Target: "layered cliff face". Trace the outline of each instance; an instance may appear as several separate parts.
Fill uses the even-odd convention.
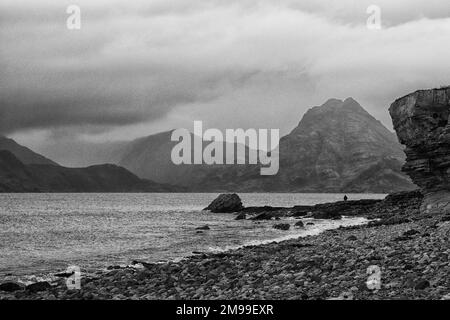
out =
[[[421,210],[429,213],[450,212],[450,93],[450,87],[438,89],[417,91],[395,101],[389,109],[398,138],[406,147],[405,151],[407,158],[403,169],[422,190],[425,195]]]

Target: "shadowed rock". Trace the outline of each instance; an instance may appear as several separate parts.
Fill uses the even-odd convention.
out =
[[[215,213],[228,213],[237,212],[243,209],[243,207],[242,202],[240,198],[237,194],[233,193],[234,194],[221,194],[207,207],[203,210],[208,210]]]
[[[16,282],[6,282],[1,284],[0,285],[0,291],[11,292],[22,290],[24,289],[24,287],[23,285]]]
[[[273,228],[286,231],[290,229],[290,224],[285,223],[281,223],[279,224],[275,224],[273,227]]]

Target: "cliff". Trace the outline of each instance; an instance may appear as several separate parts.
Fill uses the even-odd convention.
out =
[[[437,89],[427,90],[420,90],[396,100],[389,109],[397,135],[401,143],[406,146],[405,152],[407,157],[403,169],[422,190],[424,198],[420,211],[431,213],[450,212],[450,127],[449,123],[450,111],[450,87]]]

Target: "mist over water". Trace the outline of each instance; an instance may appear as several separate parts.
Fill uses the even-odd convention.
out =
[[[256,222],[244,220],[236,221],[233,214],[218,214],[200,211],[216,197],[216,193],[198,194],[173,194],[127,194],[0,194],[0,279],[30,275],[43,275],[65,270],[70,265],[77,265],[84,271],[91,271],[111,265],[127,265],[133,260],[152,262],[176,259],[190,255],[195,251],[209,251],[229,249],[242,246],[314,234],[337,226],[364,223],[364,218],[345,218],[340,221],[314,220],[314,226],[308,226],[304,229],[297,229],[292,226],[288,232],[271,228],[275,221]],[[305,205],[337,201],[343,198],[344,194],[288,194],[260,193],[258,194],[240,194],[244,206],[282,206]],[[374,198],[384,198],[383,194],[348,194],[349,199]],[[211,229],[199,234],[194,228],[208,224]],[[289,220],[292,224],[296,221],[292,217],[281,220]]]

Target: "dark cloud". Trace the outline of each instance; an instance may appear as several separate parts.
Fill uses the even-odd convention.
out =
[[[30,141],[36,130],[61,133],[70,132],[67,138],[85,135],[119,137],[144,135],[154,130],[189,124],[196,119],[204,120],[209,126],[277,127],[286,132],[296,125],[306,109],[322,103],[331,97],[344,99],[352,95],[378,118],[389,126],[388,104],[398,96],[421,87],[434,87],[450,82],[448,61],[450,24],[448,0],[378,0],[385,29],[373,32],[366,28],[368,0],[283,0],[279,1],[259,0],[197,0],[77,1],[82,11],[82,29],[77,31],[67,30],[65,9],[72,1],[3,0],[0,7],[0,131],[5,134],[30,135]]]

